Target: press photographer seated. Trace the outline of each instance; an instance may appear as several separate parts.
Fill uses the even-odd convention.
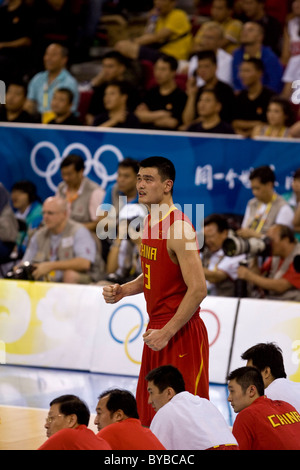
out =
[[[271,239],[272,256],[268,257],[260,270],[250,269],[244,266],[238,267],[238,277],[247,281],[258,288],[261,296],[271,299],[300,301],[300,273],[295,271],[294,262],[294,258],[300,254],[300,243],[296,241],[293,231],[287,226],[279,224],[275,224],[268,230],[267,235]]]
[[[56,197],[48,197],[43,204],[43,216],[44,226],[37,230],[31,239],[23,258],[22,262],[29,261],[35,268],[32,273],[34,280],[87,284],[99,280],[99,268],[100,264],[97,255],[96,244],[89,231],[81,224],[70,219],[68,215],[66,200]]]

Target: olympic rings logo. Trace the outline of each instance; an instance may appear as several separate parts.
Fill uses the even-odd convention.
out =
[[[220,321],[216,313],[211,310],[207,309],[201,309],[201,316],[203,319],[202,314],[205,313],[210,315],[210,317],[206,317],[206,321],[205,319],[204,321],[208,330],[208,333],[212,333],[210,335],[211,337],[209,341],[209,347],[211,347],[215,344],[219,337],[221,328]]]
[[[114,154],[117,159],[117,163],[121,162],[124,158],[122,153],[118,148],[113,145],[107,144],[99,147],[93,156],[90,151],[84,144],[76,142],[69,144],[65,149],[61,155],[56,145],[48,141],[42,141],[35,145],[35,146],[32,150],[30,158],[31,165],[36,174],[45,179],[50,189],[54,192],[56,192],[57,188],[52,179],[55,174],[57,173],[60,168],[60,164],[65,157],[74,151],[79,150],[82,152],[85,158],[85,169],[84,174],[87,175],[93,169],[95,173],[101,181],[101,186],[105,189],[108,183],[116,180],[117,176],[117,170],[114,174],[109,175],[105,166],[100,160],[101,157],[104,152],[110,152]],[[39,157],[44,149],[47,149],[51,151],[54,157],[48,164],[45,170],[40,169],[38,165]]]
[[[129,345],[137,340],[140,336],[142,332],[143,328],[145,328],[144,319],[142,311],[136,305],[128,303],[129,304],[124,304],[115,309],[110,318],[109,323],[109,331],[113,339],[119,344],[124,345],[125,354],[129,360],[135,364],[140,365],[142,361],[139,361],[133,358],[129,350]],[[139,317],[139,322],[131,328],[126,335],[124,339],[120,339],[114,331],[115,327],[113,325],[114,319],[116,323],[116,317],[122,309],[126,309],[126,308],[131,310],[131,314],[137,312]],[[126,315],[126,319],[128,319],[128,315]],[[121,314],[124,315],[124,313]]]

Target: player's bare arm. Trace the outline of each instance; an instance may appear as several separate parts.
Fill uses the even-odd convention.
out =
[[[135,295],[143,292],[143,273],[134,280],[122,285],[116,284],[104,286],[102,292],[104,299],[106,303],[111,303],[113,304],[119,301],[123,298],[127,296]]]
[[[191,318],[202,301],[206,296],[207,292],[205,279],[201,261],[197,247],[195,234],[191,226],[185,222],[177,221],[171,229],[170,237],[167,245],[170,256],[173,262],[179,264],[185,282],[187,287],[187,291],[177,311],[170,321],[161,330],[153,330],[149,329],[144,335],[144,341],[152,350],[161,350],[167,345],[169,341]]]

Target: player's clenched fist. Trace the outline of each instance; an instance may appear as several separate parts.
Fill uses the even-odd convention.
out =
[[[102,292],[104,299],[106,303],[115,303],[119,301],[123,297],[122,290],[122,286],[118,284],[113,284],[115,285],[108,285],[103,287],[103,291]]]

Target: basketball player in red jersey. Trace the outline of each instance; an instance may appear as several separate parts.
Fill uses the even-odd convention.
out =
[[[148,402],[147,384],[145,377],[149,371],[159,366],[170,364],[178,368],[183,375],[187,391],[205,398],[209,398],[208,359],[209,349],[207,333],[203,320],[199,316],[201,302],[206,297],[206,284],[200,257],[195,231],[187,217],[174,206],[172,193],[175,179],[175,168],[171,161],[163,157],[149,157],[141,162],[137,180],[139,202],[148,206],[149,214],[146,218],[140,252],[143,273],[135,280],[122,285],[115,284],[103,287],[103,295],[106,303],[116,303],[124,297],[144,292],[149,318],[147,329],[143,336],[144,344],[141,366],[136,395],[139,415],[143,425],[149,426],[153,416],[153,411]]]

